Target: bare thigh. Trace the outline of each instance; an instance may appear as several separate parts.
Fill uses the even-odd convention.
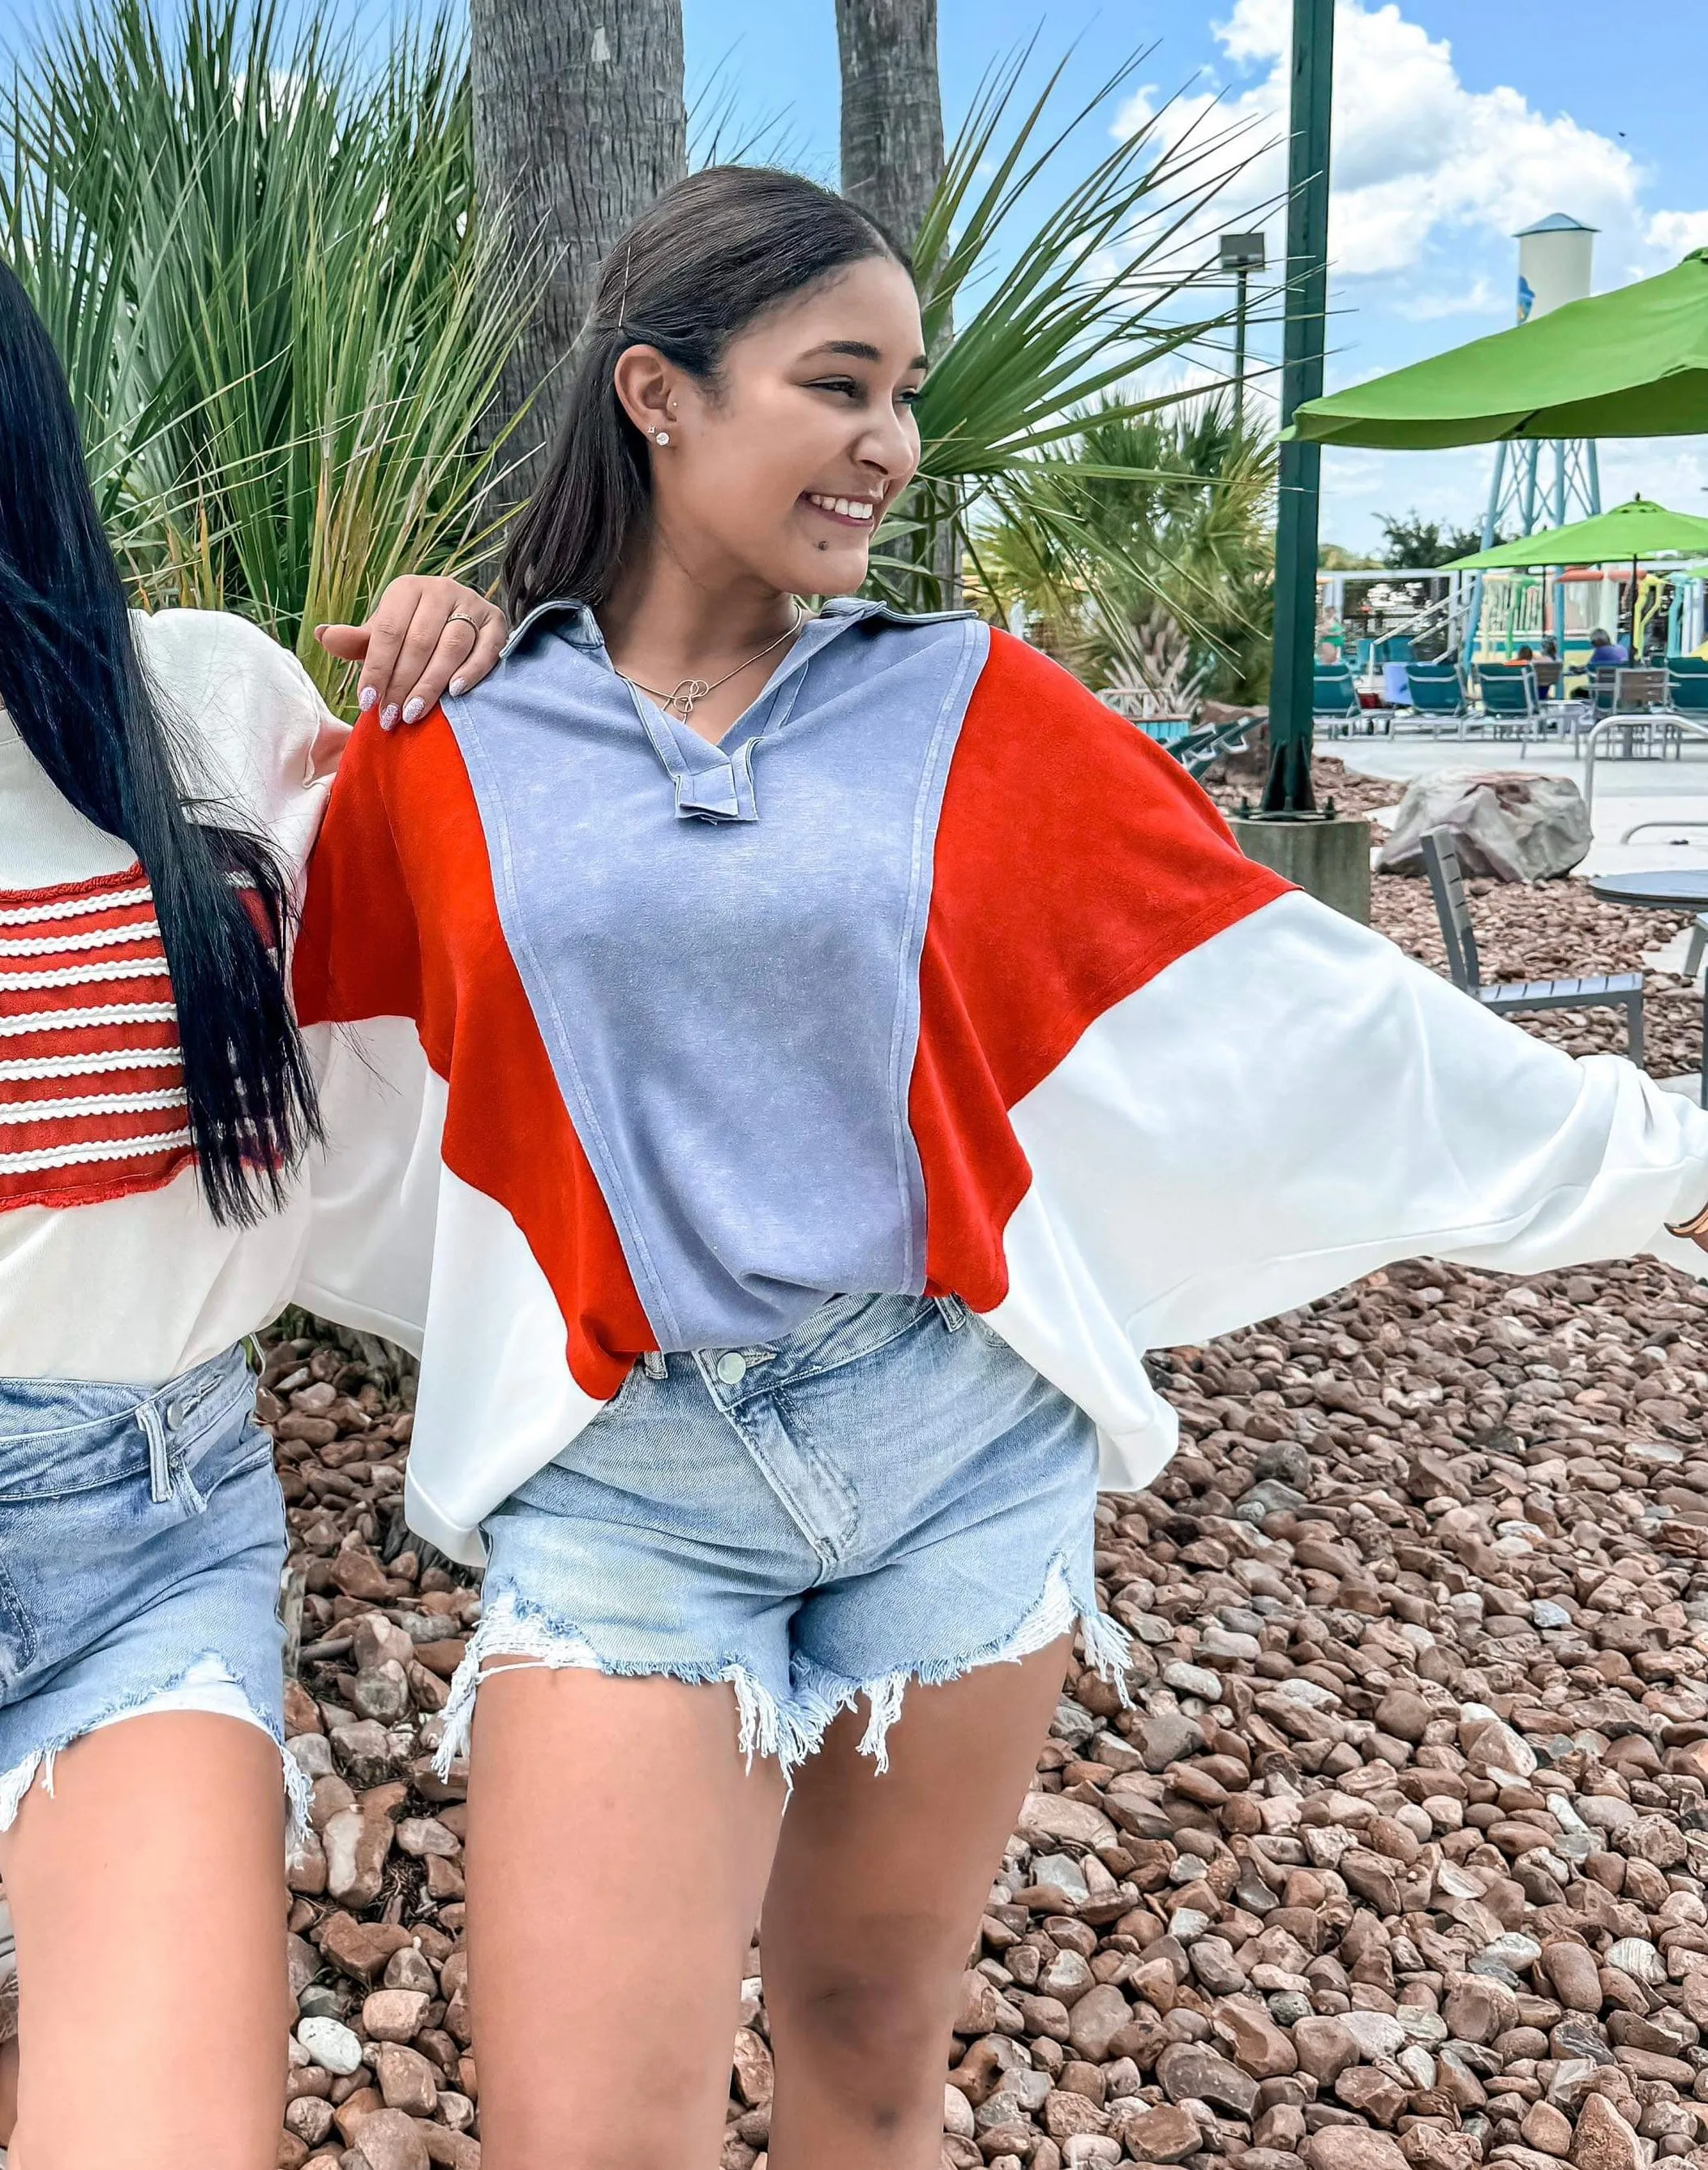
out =
[[[32,2170],[173,2170],[191,2160],[202,2170],[273,2170],[281,2121],[288,2004],[284,1960],[283,1801],[278,1750],[258,1728],[224,1716],[176,1712],[142,1717],[94,1732],[56,1758],[53,1794],[33,1787],[0,1851],[17,1939],[20,1982],[18,2159]]]
[[[940,2150],[943,2082],[967,1953],[1059,1694],[1068,1646],[1065,1639],[1018,1663],[984,1666],[946,1686],[909,1689],[901,1718],[888,1734],[889,1771],[880,1776],[857,1750],[861,1723],[854,1714],[838,1719],[800,1774],[785,1817],[766,1899],[762,1937],[763,1975],[777,2074],[769,2146],[770,2170],[935,2170]]]
[[[586,1670],[492,1669],[480,1691],[473,1734],[467,1853],[470,1991],[485,2170],[710,2170],[720,2151],[742,1971],[773,1851],[784,1791],[774,1763],[740,1757],[734,1690],[662,1678],[617,1679]]]

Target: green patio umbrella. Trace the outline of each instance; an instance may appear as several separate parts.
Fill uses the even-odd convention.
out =
[[[1442,569],[1463,571],[1598,564],[1639,560],[1668,553],[1699,552],[1708,548],[1708,518],[1674,511],[1640,496],[1599,515],[1552,530],[1541,532],[1459,559]]]
[[[1708,248],[1662,275],[1559,307],[1538,318],[1298,408],[1286,435],[1322,443],[1392,449],[1432,449],[1511,438],[1561,439],[1682,435],[1708,431]]]

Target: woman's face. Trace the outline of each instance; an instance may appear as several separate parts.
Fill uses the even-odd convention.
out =
[[[719,381],[709,387],[655,359],[656,376],[643,360],[652,350],[630,350],[618,366],[617,388],[641,429],[668,433],[669,445],[651,447],[656,539],[696,579],[718,585],[746,576],[783,593],[835,595],[855,592],[865,580],[872,532],[918,467],[920,443],[913,405],[926,369],[919,308],[911,279],[891,259],[866,259],[771,311],[730,344]]]

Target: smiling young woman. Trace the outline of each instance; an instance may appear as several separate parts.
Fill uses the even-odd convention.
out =
[[[319,1207],[307,1295],[315,1308],[423,1346],[407,1505],[416,1530],[486,1571],[485,1614],[446,1709],[445,1757],[472,1741],[468,1860],[470,1970],[487,2170],[680,2170],[717,2159],[743,1970],[758,1914],[776,2075],[767,2136],[772,2170],[935,2170],[945,2069],[966,1955],[1078,1631],[1089,1662],[1122,1676],[1125,1638],[1095,1610],[1095,1491],[1148,1482],[1175,1443],[1143,1353],[1267,1315],[1417,1249],[1522,1271],[1641,1248],[1699,1262],[1662,1225],[1708,1195],[1708,1117],[1610,1057],[1576,1065],[1240,856],[1211,805],[1175,765],[1046,659],[966,613],[908,619],[859,601],[874,526],[915,472],[922,334],[907,264],[859,211],[795,176],[726,168],[669,191],[609,258],[554,464],[508,559],[518,632],[491,679],[406,733],[360,728],[337,781],[305,911],[296,991],[317,1034],[346,1027],[326,1105],[354,1152]]]

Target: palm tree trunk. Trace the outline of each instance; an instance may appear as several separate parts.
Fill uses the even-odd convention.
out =
[[[937,53],[937,0],[835,0],[841,71],[841,158],[843,192],[881,222],[904,248],[910,248],[944,168],[945,152]]]
[[[500,430],[538,390],[540,397],[510,443],[527,461],[511,484],[517,501],[537,479],[561,396],[562,369],[588,314],[600,261],[624,227],[687,168],[682,0],[468,0],[474,147],[480,200],[506,219],[516,257],[543,243],[554,265],[538,307],[512,355],[487,427]]]
[[[945,149],[937,50],[937,0],[836,0],[841,77],[841,162],[843,193],[874,216],[905,249],[911,249],[944,169]],[[922,539],[923,569],[915,598],[924,607],[954,607],[959,601],[961,566],[959,534],[953,516],[944,516]],[[930,510],[950,514],[933,496]]]

